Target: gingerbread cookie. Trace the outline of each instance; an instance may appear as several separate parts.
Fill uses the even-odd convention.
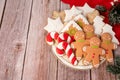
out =
[[[82,28],[84,28],[84,25],[85,27],[88,23],[89,25],[89,23],[85,17],[81,14],[79,14],[79,15],[74,18],[74,19],[78,25]]]
[[[73,26],[72,24],[66,32],[71,36],[74,36],[75,34],[78,30],[77,28],[73,27]]]
[[[120,43],[117,38],[116,39],[115,33],[112,28],[113,28],[111,25],[107,24],[105,24],[103,28],[103,32],[102,33],[108,32],[109,33],[112,35],[112,42],[116,43],[118,46]]]
[[[85,61],[83,61],[85,65],[88,65],[91,61],[92,63],[95,68],[99,67],[100,59],[100,55],[104,55],[105,53],[104,49],[100,48],[100,45],[101,41],[98,37],[94,37],[90,39],[90,46],[87,46],[83,48],[83,52],[84,50],[87,54],[87,55],[84,60]]]
[[[86,39],[89,39],[96,36],[94,33],[94,27],[91,25],[86,25],[83,29],[86,35]]]
[[[64,22],[65,16],[65,12],[64,11],[58,12],[59,11],[54,11],[52,17],[53,18],[55,19],[59,17],[61,18],[62,22]]]
[[[82,19],[79,19],[76,21],[78,25],[82,28],[85,26],[86,26],[86,25]]]
[[[105,53],[107,61],[109,62],[113,62],[113,55],[112,50],[116,49],[117,47],[117,45],[116,44],[112,42],[112,36],[108,33],[103,33],[101,36],[102,41],[101,46],[103,48],[106,50],[106,55]]]
[[[85,40],[85,35],[83,31],[77,31],[74,36],[75,42],[71,43],[71,46],[76,49],[76,56],[79,61],[81,58],[86,56],[86,54],[83,50],[83,47],[87,45],[89,45],[89,41]]]
[[[95,10],[94,11],[87,14],[87,18],[90,24],[93,24],[93,21],[95,17],[100,15],[99,11]]]

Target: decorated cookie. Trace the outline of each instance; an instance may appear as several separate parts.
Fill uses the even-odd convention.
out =
[[[87,18],[90,24],[93,24],[93,21],[95,17],[100,15],[99,12],[100,11],[95,10],[94,11],[87,14]]]
[[[94,34],[94,27],[91,25],[87,25],[83,28],[86,36],[86,39],[89,39],[97,35]]]
[[[79,15],[74,18],[74,19],[81,28],[83,28],[86,24],[90,24],[89,23],[85,17],[81,14],[79,14]]]
[[[94,25],[94,30],[95,34],[100,35],[102,32],[103,28],[105,24],[103,21],[103,18],[100,16],[96,16],[93,21],[94,22],[93,27]]]
[[[105,51],[101,48],[100,47],[101,40],[97,37],[94,37],[90,39],[90,46],[85,47],[84,46],[83,51],[85,51],[87,54],[84,60],[84,64],[87,65],[91,62],[92,62],[92,63],[95,68],[99,67],[100,59],[100,55],[104,55],[105,53]]]
[[[65,16],[65,12],[64,11],[58,12],[59,11],[54,11],[52,17],[53,18],[55,19],[59,17],[61,18],[62,22],[64,22]]]
[[[48,18],[48,23],[44,28],[46,31],[51,32],[58,32],[59,33],[63,28],[64,27],[62,22],[61,21],[61,20],[58,16],[58,18],[54,20],[50,18]]]
[[[73,27],[73,23],[66,32],[71,36],[74,36],[75,34],[78,30],[76,27]]]
[[[92,12],[96,9],[90,7],[86,2],[84,5],[84,6],[79,7],[77,8],[83,11],[83,15],[86,16],[88,12],[89,13]]]
[[[116,44],[112,42],[112,36],[108,33],[103,33],[101,36],[102,41],[101,46],[101,47],[105,49],[106,53],[105,56],[106,54],[107,61],[112,62],[113,62],[113,54],[112,50],[116,49],[117,47],[117,45]]]
[[[77,15],[82,13],[82,11],[77,9],[74,5],[70,10],[65,10],[65,17],[64,21],[67,22],[71,20],[76,16],[77,16]]]
[[[83,47],[87,45],[89,45],[89,41],[85,40],[85,35],[83,31],[77,31],[74,36],[75,40],[75,42],[73,42],[72,41],[71,46],[76,49],[76,53],[75,53],[78,60],[79,60],[86,56],[86,54],[83,50]]]
[[[60,31],[63,32],[69,31],[71,26],[74,28],[78,29],[76,30],[81,30],[83,29],[79,27],[79,26],[75,21],[71,20],[71,21],[67,23],[65,27]]]
[[[70,59],[68,60],[72,63],[70,64],[77,65],[77,60],[74,54],[73,50],[70,45],[70,43],[69,45],[66,41],[62,41],[64,42],[60,42],[58,45],[57,44],[56,51],[60,56],[64,56],[63,55],[65,52],[68,57]]]

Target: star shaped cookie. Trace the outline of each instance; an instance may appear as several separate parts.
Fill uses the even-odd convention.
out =
[[[65,10],[65,17],[64,21],[66,22],[71,20],[73,18],[79,14],[83,13],[81,12],[83,11],[79,10],[74,6],[69,10]]]
[[[55,19],[48,18],[48,23],[44,28],[45,30],[49,32],[53,32],[54,31],[59,33],[63,28],[64,27],[62,22],[61,21],[61,20],[58,16],[58,18],[54,20]]]
[[[96,9],[90,7],[86,2],[83,7],[78,7],[78,9],[82,10],[84,15],[86,16],[87,13],[92,12]]]

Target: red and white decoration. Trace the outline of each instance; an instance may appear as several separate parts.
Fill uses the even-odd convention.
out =
[[[68,33],[64,32],[62,33],[58,36],[57,41],[59,43],[65,41],[69,43],[73,42],[73,39]]]
[[[57,53],[61,56],[65,55],[63,54],[66,53],[67,57],[68,55],[69,60],[73,65],[77,65],[77,60],[74,54],[73,50],[70,45],[70,44],[64,41],[62,42],[61,42],[57,45],[56,50]]]
[[[57,32],[49,32],[46,37],[46,41],[49,45],[53,45],[55,41],[55,39],[56,41],[59,35]]]

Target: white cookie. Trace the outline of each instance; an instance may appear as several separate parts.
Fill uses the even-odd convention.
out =
[[[74,5],[70,10],[65,10],[65,15],[66,13],[64,21],[66,22],[70,21],[73,17],[77,16],[77,15],[82,13],[82,10],[78,10]]]
[[[67,24],[63,29],[61,32],[64,32],[68,30],[71,25],[74,25],[72,26],[79,30],[82,30],[76,22],[72,20],[73,21],[71,21],[68,23]]]
[[[63,28],[64,27],[62,22],[61,21],[61,20],[58,16],[58,18],[54,20],[50,18],[48,18],[48,22],[47,26],[44,27],[45,30],[49,32],[58,32],[59,33]]]

